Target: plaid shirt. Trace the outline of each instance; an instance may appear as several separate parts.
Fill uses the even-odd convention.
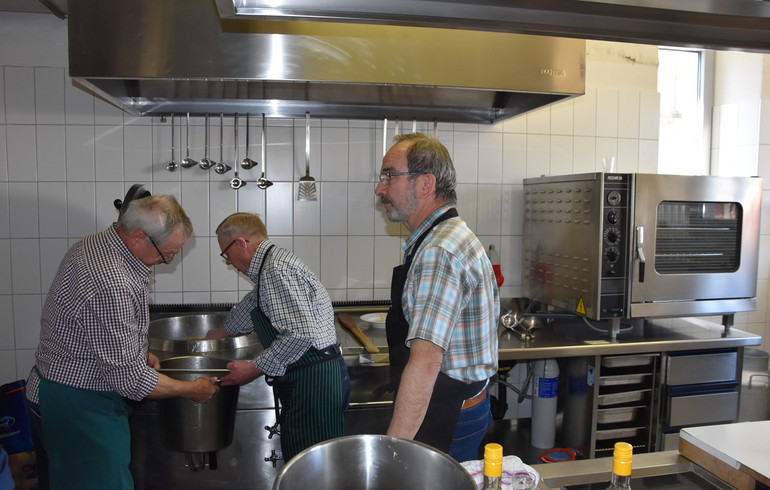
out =
[[[147,333],[149,324],[148,295],[147,291],[150,269],[132,254],[117,234],[114,225],[106,230],[86,237],[74,245],[64,257],[48,293],[42,313],[40,343],[36,353],[36,367],[47,380],[80,389],[114,392],[131,400],[141,400],[155,388],[158,380],[158,373],[146,364],[148,350]],[[33,402],[38,403],[39,378],[33,369],[28,381],[27,398]]]
[[[259,291],[259,306],[279,333],[269,348],[261,352],[254,360],[254,365],[269,376],[283,376],[288,365],[298,360],[311,347],[322,349],[338,343],[334,322],[334,314],[331,300],[326,290],[309,268],[290,252],[276,246],[270,252],[265,261],[261,278],[257,276],[264,257],[272,243],[266,239],[257,248],[247,271],[248,277],[259,286],[246,295],[241,302],[232,309],[223,325],[229,335],[244,334],[254,331],[250,312],[257,307],[257,297]]]
[[[408,273],[402,300],[405,318],[410,323],[407,344],[414,338],[424,339],[441,347],[445,352],[441,370],[450,377],[466,382],[486,380],[497,371],[498,351],[497,322],[500,308],[498,290],[492,268],[483,246],[464,221],[459,217],[444,221],[431,231],[416,252]],[[433,213],[412,233],[403,246],[406,256],[420,235],[442,214],[452,206],[444,206]]]

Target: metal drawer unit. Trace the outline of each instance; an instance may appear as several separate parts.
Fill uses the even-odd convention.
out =
[[[678,433],[682,427],[733,422],[737,420],[738,412],[740,366],[738,353],[736,349],[717,351],[692,351],[668,354],[666,357],[665,380],[663,388],[663,400],[661,418],[662,429],[660,446],[662,450],[675,449],[678,445]]]
[[[660,354],[648,354],[601,357],[596,378],[595,395],[595,405],[591,445],[592,457],[611,456],[615,442],[622,441],[632,443],[635,453],[653,452],[655,414],[658,403],[658,370]]]

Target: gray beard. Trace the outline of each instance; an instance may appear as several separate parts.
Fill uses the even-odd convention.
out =
[[[414,193],[410,193],[405,204],[402,208],[398,208],[394,204],[390,210],[386,210],[386,215],[390,221],[398,223],[405,223],[417,208],[418,203]],[[381,198],[381,202],[385,203],[386,201],[392,205],[392,201]],[[414,189],[413,185],[412,189]]]

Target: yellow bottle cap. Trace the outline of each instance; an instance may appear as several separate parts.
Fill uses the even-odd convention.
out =
[[[503,449],[501,445],[496,443],[490,443],[485,445],[484,454],[484,475],[491,477],[500,477],[502,474],[502,469]]]
[[[624,442],[618,442],[614,444],[613,463],[613,473],[623,476],[627,476],[631,474],[632,464],[632,458],[633,448],[631,444]]]

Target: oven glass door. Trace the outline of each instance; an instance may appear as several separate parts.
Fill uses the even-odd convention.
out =
[[[759,216],[761,195],[761,179],[730,177],[680,176],[637,174],[635,186],[634,225],[631,303],[717,300],[736,298],[753,298],[756,294],[757,259]]]

